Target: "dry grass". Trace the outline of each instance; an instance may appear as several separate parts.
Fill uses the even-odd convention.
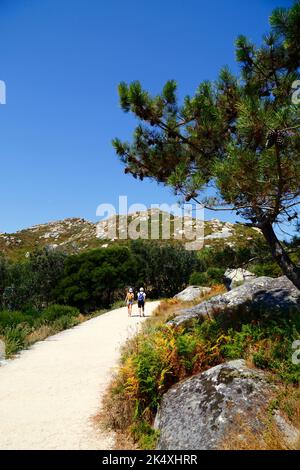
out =
[[[249,427],[246,427],[241,424],[238,431],[237,430],[230,432],[227,438],[223,442],[220,448],[223,450],[287,450],[289,449],[283,445],[282,437],[274,423],[270,422],[266,426],[264,431],[259,432],[255,431]]]
[[[227,291],[226,290],[223,284],[213,286],[211,292],[203,295],[201,297],[197,298],[192,301],[187,301],[185,302],[176,298],[166,299],[161,300],[160,304],[152,315],[148,320],[151,324],[151,325],[155,325],[159,324],[164,323],[170,320],[183,309],[190,308],[210,298],[223,293]]]
[[[262,428],[260,431],[256,429],[255,431],[248,426],[245,425],[242,419],[237,419],[231,431],[221,445],[221,449],[226,450],[300,450],[300,438],[295,442],[289,440],[278,427],[274,418],[274,408],[280,411],[281,416],[285,418],[287,422],[294,426],[300,433],[300,390],[291,386],[281,386],[280,391],[270,402],[268,407],[261,411],[257,418],[262,424]]]
[[[134,415],[133,403],[131,400],[127,400],[125,394],[115,393],[115,389],[119,386],[122,387],[121,378],[119,374],[114,374],[113,378],[103,398],[104,408],[97,414],[98,422],[103,426],[111,429],[125,432],[128,428],[128,424],[131,420],[133,413]]]
[[[134,442],[131,434],[125,429],[121,431],[117,429],[114,429],[114,450],[139,450],[138,444]],[[92,418],[92,422],[96,429],[102,431],[112,432],[112,429],[110,425],[109,426],[107,421],[109,417],[107,413],[103,413],[101,410]]]
[[[269,419],[265,426],[264,431],[259,432],[255,431],[248,427],[242,427],[240,431],[231,433],[223,443],[221,447],[222,450],[300,450],[300,442],[293,444],[289,444],[284,438],[283,434],[281,433],[273,420]]]
[[[31,345],[38,341],[43,341],[48,337],[62,331],[55,326],[50,324],[44,324],[34,330],[26,337],[26,341],[27,345]],[[76,318],[79,324],[85,322],[102,314],[109,310],[104,310],[97,311],[90,314],[84,314],[80,313]]]
[[[299,387],[293,387],[289,385],[281,388],[281,392],[278,394],[277,398],[278,406],[287,419],[291,421],[291,422],[296,428],[300,430],[300,391]]]
[[[54,334],[54,330],[53,326],[45,324],[36,329],[29,334],[26,338],[26,342],[28,345],[32,345],[36,342],[44,340],[49,336],[53,334]]]

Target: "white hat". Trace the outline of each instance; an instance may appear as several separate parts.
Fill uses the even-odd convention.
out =
[[[142,293],[144,290],[144,288],[142,287],[139,289]]]

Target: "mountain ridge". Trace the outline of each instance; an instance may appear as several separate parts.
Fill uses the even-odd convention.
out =
[[[148,228],[150,233],[151,216],[158,216],[159,231],[158,242],[163,243],[186,243],[187,228],[198,227],[203,221],[190,217],[180,217],[160,210],[150,209],[146,211],[138,211],[128,214],[126,221],[122,215],[114,215],[98,222],[91,222],[83,218],[73,217],[35,225],[12,233],[0,233],[0,252],[9,258],[16,259],[28,257],[31,252],[41,248],[58,249],[71,253],[77,253],[85,250],[97,248],[105,248],[112,244],[121,243],[127,243],[126,232],[132,222],[137,231]],[[223,222],[217,219],[204,222],[204,246],[209,247],[246,245],[252,240],[261,236],[258,230],[253,228],[228,222]],[[163,220],[170,225],[170,239],[163,239]],[[115,236],[108,236],[113,227],[117,230]]]

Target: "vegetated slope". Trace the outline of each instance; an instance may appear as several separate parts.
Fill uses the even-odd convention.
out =
[[[38,225],[13,233],[0,233],[0,252],[12,259],[21,259],[28,256],[30,252],[40,248],[59,249],[69,253],[75,253],[94,248],[106,247],[112,244],[125,243],[129,240],[124,239],[124,220],[117,215],[97,223],[93,223],[81,218],[72,218]],[[262,235],[255,229],[237,224],[222,222],[216,219],[204,223],[205,246],[218,247],[230,246],[235,247],[248,244]],[[147,211],[136,212],[129,215],[126,223],[127,227],[133,221],[137,231],[145,229],[145,220],[148,228],[149,239],[151,234],[150,223],[150,215],[155,213],[159,221],[159,227],[158,242],[185,243],[187,240],[185,236],[188,224],[183,225],[181,230],[180,225],[182,218],[151,209]],[[162,230],[163,225],[162,220],[163,213],[170,225],[170,239],[165,237]],[[114,237],[109,230],[116,223],[117,231]],[[195,229],[196,219],[192,219],[191,226]]]

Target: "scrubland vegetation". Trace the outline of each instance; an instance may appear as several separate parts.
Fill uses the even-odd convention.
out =
[[[173,299],[162,301],[153,317],[146,322],[141,332],[127,343],[123,350],[119,369],[113,379],[106,395],[104,409],[100,418],[105,425],[126,436],[128,441],[141,448],[149,449],[155,447],[158,433],[153,429],[153,421],[162,396],[170,387],[179,381],[228,360],[240,358],[244,358],[249,365],[263,369],[269,374],[270,380],[276,382],[282,393],[269,404],[269,409],[280,408],[297,424],[299,417],[300,398],[299,393],[300,371],[299,366],[293,365],[291,359],[293,351],[292,344],[295,339],[299,339],[300,323],[299,315],[293,314],[284,318],[276,316],[269,312],[244,324],[242,316],[240,321],[234,320],[225,324],[221,318],[200,322],[196,320],[185,326],[176,327],[166,322],[172,318],[178,310],[191,305]],[[221,293],[224,286],[214,286],[210,296]],[[268,437],[263,441],[261,436],[261,442],[268,446]]]

